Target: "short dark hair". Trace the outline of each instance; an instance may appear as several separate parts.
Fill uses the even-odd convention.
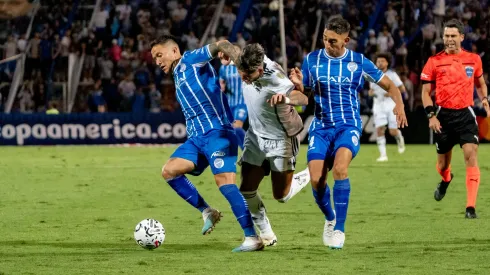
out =
[[[236,65],[239,70],[247,73],[251,73],[258,69],[263,63],[265,52],[262,46],[257,43],[253,43],[255,44],[250,44],[244,47],[237,61]]]
[[[335,17],[334,17],[329,20],[328,21],[326,25],[326,29],[329,30],[333,31],[338,34],[342,34],[349,33],[350,31],[350,25],[348,21],[339,16]]]
[[[172,42],[178,45],[176,37],[175,37],[171,35],[162,35],[154,40],[150,43],[150,47],[152,48],[157,45],[163,45],[169,42]]]
[[[464,26],[462,22],[460,20],[456,19],[452,19],[444,23],[444,29],[447,28],[456,28],[460,34],[464,34]]]
[[[375,60],[376,62],[378,58],[384,58],[388,63],[388,68],[390,68],[392,59],[392,55],[390,53],[386,52],[387,53],[378,53],[376,56]]]

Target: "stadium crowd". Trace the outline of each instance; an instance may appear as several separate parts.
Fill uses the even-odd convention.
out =
[[[171,78],[163,75],[160,69],[153,65],[149,47],[150,41],[161,34],[172,34],[180,39],[182,50],[199,48],[201,38],[214,13],[218,1],[202,1],[194,8],[192,1],[160,0],[104,0],[95,14],[93,29],[86,28],[93,11],[92,1],[67,0],[61,3],[51,0],[45,0],[36,16],[30,37],[25,36],[29,18],[21,18],[0,22],[0,43],[3,49],[1,59],[11,57],[21,52],[27,52],[25,79],[17,95],[13,110],[24,112],[43,112],[49,105],[61,105],[61,94],[58,83],[67,82],[68,59],[69,53],[86,54],[73,112],[148,112],[172,111],[178,108]],[[394,56],[390,66],[399,73],[407,89],[406,106],[409,111],[421,106],[419,75],[426,59],[442,49],[441,28],[443,22],[451,18],[459,18],[465,23],[465,35],[464,48],[481,56],[487,82],[490,65],[490,39],[487,34],[490,29],[490,7],[487,0],[448,0],[444,1],[322,0],[285,0],[286,50],[288,68],[300,65],[303,58],[313,47],[322,48],[322,26],[319,31],[316,45],[312,45],[318,14],[325,19],[341,14],[351,23],[351,30],[349,48],[362,52],[372,61],[377,53],[389,52]],[[280,55],[278,13],[271,1],[255,3],[245,21],[243,30],[236,35],[236,43],[242,47],[250,42],[260,42],[270,58],[280,63],[285,57]],[[209,43],[221,39],[228,39],[238,14],[240,1],[229,1],[225,4],[216,33],[202,44]],[[1,65],[0,80],[0,107],[5,103],[15,66],[12,62]],[[366,88],[361,97],[362,113],[370,113],[371,104]],[[219,62],[213,63],[218,68]]]

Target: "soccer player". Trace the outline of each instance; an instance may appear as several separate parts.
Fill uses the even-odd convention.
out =
[[[239,145],[243,151],[243,146],[245,134],[243,127],[248,115],[246,106],[243,98],[242,89],[242,81],[240,76],[234,63],[232,62],[226,66],[227,62],[220,67],[219,74],[219,80],[222,93],[223,91],[227,95],[228,103],[231,109],[234,119],[233,126],[235,129],[236,134],[239,140]],[[236,51],[240,52],[242,50],[237,46],[235,44]],[[222,61],[225,59],[221,59]]]
[[[326,48],[309,53],[304,59],[301,70],[296,68],[291,71],[290,78],[300,91],[309,92],[314,92],[315,106],[315,117],[310,126],[309,133],[309,143],[307,157],[314,197],[316,202],[326,218],[323,235],[323,243],[331,248],[340,249],[344,247],[345,235],[344,231],[350,194],[350,181],[348,175],[349,164],[359,151],[362,128],[359,107],[358,94],[364,85],[364,77],[386,90],[395,103],[394,112],[397,117],[397,127],[407,126],[403,103],[400,92],[394,83],[368,59],[363,55],[344,48],[349,41],[350,24],[341,17],[335,17],[328,21],[322,37]],[[335,213],[332,209],[330,199],[330,190],[326,180],[328,170],[332,170],[334,179],[333,194]]]
[[[467,199],[465,217],[470,219],[477,218],[475,208],[480,178],[480,173],[477,159],[478,141],[478,127],[475,115],[471,107],[474,103],[473,99],[474,87],[475,82],[480,86],[479,90],[483,105],[488,115],[490,114],[487,89],[483,75],[482,62],[479,55],[465,51],[460,47],[464,37],[464,25],[458,19],[452,19],[444,24],[443,38],[445,50],[429,58],[421,74],[422,85],[422,98],[429,122],[429,126],[435,133],[437,160],[436,168],[442,178],[434,193],[435,200],[439,201],[444,198],[449,184],[453,178],[450,167],[453,146],[458,143],[463,151],[466,168],[466,179]],[[435,103],[439,107],[435,107],[430,94],[435,81]]]
[[[394,137],[398,146],[398,151],[401,155],[405,150],[405,145],[404,138],[400,130],[398,129],[396,117],[392,110],[395,106],[395,103],[386,91],[378,85],[376,83],[370,82],[369,96],[374,96],[373,111],[374,121],[377,133],[377,143],[380,154],[380,157],[376,160],[379,162],[389,161],[386,152],[386,138],[385,136],[386,126],[388,126],[390,135]],[[377,55],[375,60],[377,68],[381,70],[388,78],[390,78],[395,85],[399,89],[401,93],[406,93],[405,88],[400,78],[397,73],[388,68],[391,62],[391,55],[388,53],[381,53]]]
[[[236,173],[236,164],[238,147],[235,133],[231,125],[231,114],[226,99],[220,89],[217,75],[209,61],[216,57],[220,51],[235,58],[238,53],[229,41],[224,40],[213,43],[192,51],[186,51],[182,56],[174,38],[170,36],[163,36],[151,43],[151,54],[157,65],[162,69],[165,74],[171,73],[175,83],[177,98],[185,116],[188,140],[176,149],[162,169],[162,176],[173,189],[186,201],[201,212],[204,222],[202,234],[209,234],[220,219],[221,213],[208,205],[185,174],[200,175],[209,164],[216,182],[221,192],[230,204],[233,212],[245,233],[245,239],[241,246],[234,248],[233,252],[262,250],[264,246],[261,239],[257,236],[247,204],[235,183]]]
[[[257,191],[262,179],[270,174],[272,183],[273,195],[278,202],[284,203],[288,201],[306,186],[310,180],[308,169],[295,174],[296,157],[299,150],[299,141],[297,135],[303,130],[303,121],[293,106],[308,105],[308,97],[298,90],[294,90],[294,85],[288,78],[282,67],[265,56],[263,47],[259,44],[250,44],[245,47],[236,62],[239,74],[244,82],[243,94],[250,116],[250,126],[246,133],[243,153],[240,161],[242,168],[240,190],[247,201],[254,223],[260,231],[260,236],[266,246],[276,245],[277,238],[270,224],[263,201]]]

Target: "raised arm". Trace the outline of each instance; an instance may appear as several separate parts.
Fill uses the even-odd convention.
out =
[[[227,40],[221,40],[216,42],[209,45],[209,50],[210,54],[214,57],[218,57],[218,55],[219,51],[231,59],[231,61],[236,62],[237,59],[240,53],[236,47],[230,42]],[[222,58],[220,55],[219,57]]]

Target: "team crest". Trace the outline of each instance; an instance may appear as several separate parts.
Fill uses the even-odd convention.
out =
[[[181,64],[180,67],[180,72],[184,72],[186,69],[186,65],[185,64]]]
[[[474,77],[473,76],[474,72],[474,68],[470,66],[466,66],[465,69],[466,74],[468,78]]]
[[[357,70],[358,69],[358,65],[354,62],[349,62],[347,66],[348,70],[351,72],[353,72]]]

